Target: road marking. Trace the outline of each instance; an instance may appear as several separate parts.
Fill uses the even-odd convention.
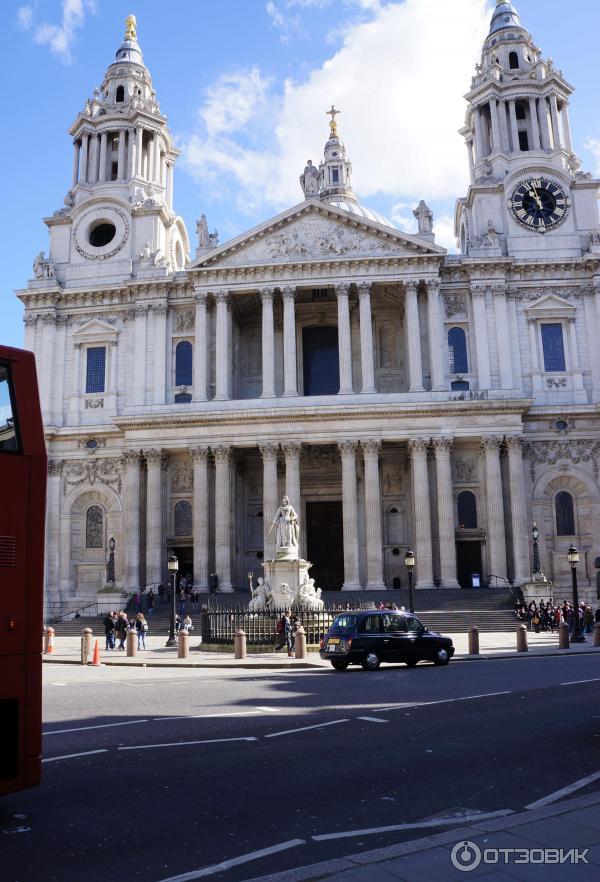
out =
[[[86,731],[106,728],[129,725],[148,722],[148,719],[140,719],[131,721],[108,724],[101,724],[92,726],[73,728],[43,732],[44,736],[69,733],[82,731]]]
[[[60,687],[64,687],[68,684],[63,683],[56,682],[48,684],[51,685]]]
[[[545,806],[554,802],[584,787],[600,778],[600,772],[596,772],[565,787],[553,793],[530,804],[525,806],[525,809],[531,810]]]
[[[503,810],[495,812],[467,815],[457,818],[440,818],[426,821],[370,828],[327,834],[314,835],[310,838],[314,841],[326,841],[374,834],[430,828],[467,824],[513,814],[513,810]]]
[[[216,718],[235,717],[256,715],[256,711],[248,711],[244,712],[220,713],[209,714],[186,715],[155,718],[154,722],[168,720],[193,719]]]
[[[135,750],[183,746],[209,744],[220,743],[246,741],[244,742],[257,741],[258,737],[252,736],[250,737],[240,737],[204,740],[200,740],[179,742],[152,744],[125,746],[121,746],[117,749],[122,751],[129,750]]]
[[[365,721],[376,723],[387,723],[390,721],[374,717],[366,716],[360,716],[356,718]]]
[[[278,713],[280,712],[278,708],[263,706],[257,706],[256,709],[260,711],[274,713]]]
[[[590,679],[575,681],[570,681],[563,683],[559,684],[563,686],[570,685],[576,685],[589,683],[596,682],[600,682],[600,678],[593,678],[595,679]]]
[[[349,719],[341,719],[314,725],[288,730],[268,734],[263,737],[270,738],[312,730],[343,723],[349,722]]]
[[[220,863],[161,880],[161,882],[191,882],[196,879],[214,874],[240,865],[255,860],[302,845],[306,844],[306,840],[300,839],[294,839],[276,845],[252,852],[224,861]]]
[[[510,690],[497,692],[466,696],[423,702],[410,702],[389,706],[388,705],[375,708],[375,712],[381,712],[431,706],[459,701],[465,701],[512,694]]]
[[[52,757],[42,759],[42,763],[45,763],[65,759],[75,758],[79,757],[108,752],[108,749],[99,749],[91,751]]]

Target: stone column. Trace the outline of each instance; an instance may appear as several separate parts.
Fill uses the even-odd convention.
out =
[[[529,535],[527,512],[522,442],[522,436],[507,436],[506,440],[508,455],[510,491],[511,520],[513,551],[513,578],[514,584],[519,586],[524,584],[530,580]]]
[[[582,391],[584,387],[581,369],[579,350],[577,342],[576,323],[575,316],[571,316],[568,320],[570,365],[567,365],[572,372],[573,380],[573,387],[575,391]]]
[[[477,161],[479,161],[487,155],[486,144],[480,107],[476,107],[473,112],[475,123],[477,155]]]
[[[87,183],[88,177],[87,169],[88,167],[89,133],[83,132],[81,140],[82,146],[80,164],[79,180],[83,183]]]
[[[571,153],[573,152],[573,148],[570,124],[569,111],[569,103],[564,100],[561,111],[561,115],[563,124],[563,131],[566,149]]]
[[[145,404],[146,369],[147,333],[147,306],[143,303],[136,303],[135,308],[134,339],[134,347],[135,369],[133,379],[133,384],[134,404],[138,405]]]
[[[381,449],[381,442],[377,440],[362,441],[365,469],[365,499],[367,554],[367,590],[382,590],[386,588],[383,578],[382,521],[379,464],[379,457]]]
[[[285,457],[286,473],[286,477],[285,492],[289,499],[290,503],[300,518],[301,497],[300,478],[300,458],[302,447],[301,442],[291,441],[281,443]]]
[[[140,540],[140,454],[138,450],[127,450],[123,453],[124,477],[124,490],[123,494],[124,510],[123,515],[125,540],[124,545],[124,585],[127,590],[137,590],[139,586]]]
[[[284,397],[294,397],[298,395],[297,380],[296,326],[295,315],[295,307],[296,287],[285,287],[280,289],[283,302],[283,341],[284,363]]]
[[[424,392],[422,364],[420,328],[417,291],[419,282],[409,280],[405,285],[405,319],[407,342],[409,377],[409,392]]]
[[[414,517],[414,546],[416,561],[416,573],[417,577],[415,587],[419,589],[434,588],[433,579],[431,524],[429,483],[427,458],[430,440],[423,438],[409,440],[408,445],[412,468],[412,486]]]
[[[216,303],[216,387],[215,400],[229,400],[229,362],[230,358],[229,349],[228,320],[229,296],[228,291],[215,291],[214,296]]]
[[[107,392],[116,396],[118,392],[117,373],[118,343],[118,339],[114,339],[110,341],[110,347],[108,351],[108,366],[109,370]],[[115,399],[115,407],[116,405],[116,397]]]
[[[350,286],[348,282],[334,286],[338,304],[338,336],[339,358],[340,387],[339,394],[353,394],[352,371],[351,333],[349,304],[349,296]]]
[[[137,177],[141,177],[142,173],[143,145],[143,135],[144,129],[139,125],[136,129],[136,156],[135,173]]]
[[[487,534],[489,553],[490,571],[488,575],[493,575],[503,578],[507,578],[507,565],[504,514],[503,495],[500,462],[500,450],[501,438],[489,436],[482,438],[481,447],[484,455],[487,511]]]
[[[107,131],[103,131],[100,136],[100,149],[99,170],[99,174],[98,178],[100,182],[106,181],[107,147],[107,138],[108,134]]]
[[[492,292],[494,299],[495,318],[498,343],[500,382],[501,388],[506,390],[514,388],[515,384],[513,379],[512,360],[508,355],[501,341],[509,341],[511,338],[509,327],[506,291],[504,285],[493,287]]]
[[[537,99],[534,97],[529,97],[529,104],[530,114],[532,129],[532,150],[541,150],[541,145],[540,128],[537,113]]]
[[[162,487],[162,450],[158,448],[143,451],[147,464],[146,522],[146,582],[153,587],[155,593],[161,581],[163,540],[162,532],[163,510]]]
[[[154,154],[156,139],[156,135],[154,132],[148,143],[148,151],[147,160],[146,177],[149,182],[153,182]]]
[[[174,165],[172,161],[168,161],[167,164],[167,180],[166,184],[167,194],[167,204],[169,208],[172,208],[173,202],[173,179]]]
[[[371,305],[371,284],[363,282],[358,285],[360,324],[361,358],[362,388],[362,394],[371,394],[376,392],[374,372],[374,354]]]
[[[80,141],[74,141],[73,144],[74,149],[73,160],[72,181],[72,185],[73,189],[77,184],[79,179]]]
[[[484,286],[478,285],[471,285],[474,321],[474,332],[477,360],[477,365],[480,390],[489,390],[491,386],[491,379],[489,359],[489,350],[486,309],[486,290]]]
[[[155,137],[154,168],[153,174],[153,178],[155,183],[162,186],[161,175],[161,145],[160,138],[157,134]]]
[[[136,132],[135,128],[130,128],[128,131],[128,145],[127,168],[127,179],[130,180],[135,176],[136,170]]]
[[[505,152],[510,152],[510,143],[508,129],[507,114],[506,112],[507,108],[506,103],[503,99],[498,102],[498,109],[502,147]]]
[[[23,319],[24,325],[24,348],[29,351],[34,351],[35,347],[35,339],[36,317],[31,315],[26,314]]]
[[[194,554],[194,583],[196,588],[203,592],[208,592],[208,554],[209,532],[208,509],[208,461],[209,451],[208,447],[196,447],[190,449],[193,462],[193,532]]]
[[[207,395],[207,293],[197,289],[194,293],[195,309],[195,348],[193,366],[194,375],[193,380],[193,401],[207,401]]]
[[[468,155],[469,167],[470,174],[472,179],[474,179],[475,158],[474,151],[474,143],[471,137],[467,142]]]
[[[232,448],[227,446],[212,448],[215,461],[215,551],[216,569],[219,580],[219,590],[228,593],[233,591],[231,580],[231,493],[230,462]]]
[[[46,556],[44,602],[60,600],[59,588],[60,586],[59,559],[60,494],[61,476],[63,462],[59,460],[48,459],[48,472],[46,506]]]
[[[117,178],[119,181],[126,180],[127,175],[125,158],[126,156],[126,129],[120,128],[118,135],[118,155]]]
[[[344,582],[341,590],[357,590],[361,588],[359,577],[358,521],[356,471],[356,452],[358,444],[356,441],[339,441],[338,446],[342,462],[343,535],[344,559]]]
[[[541,97],[539,101],[540,119],[541,137],[542,148],[548,152],[551,148],[550,130],[548,116],[548,105],[546,97]]]
[[[542,387],[541,380],[541,373],[538,342],[538,327],[535,318],[528,318],[527,320],[529,331],[530,348],[531,358],[531,368],[532,386],[534,391],[540,391]]]
[[[167,312],[168,308],[166,303],[162,303],[154,304],[153,308],[154,318],[154,360],[153,395],[155,404],[164,404],[166,396],[166,365],[167,343]]]
[[[42,331],[42,341],[41,350],[36,355],[39,373],[39,389],[41,405],[46,422],[51,422],[52,401],[53,397],[52,392],[54,380],[53,375],[53,368],[55,341],[55,335],[57,324],[57,318],[54,312],[41,315]]]
[[[97,132],[90,135],[90,145],[88,157],[88,174],[87,178],[89,183],[93,185],[98,181],[98,163],[99,157],[98,155],[99,141]]]
[[[553,136],[554,150],[558,150],[562,147],[561,140],[557,99],[555,94],[550,95],[550,106],[552,122]]]
[[[497,100],[494,98],[490,98],[490,105],[492,129],[493,148],[493,152],[499,152],[502,148],[498,115],[498,111]]]
[[[276,554],[276,536],[275,529],[271,530],[272,522],[278,507],[277,468],[278,445],[268,443],[259,446],[263,461],[263,548],[264,560],[275,560]]]
[[[444,365],[444,357],[446,349],[443,337],[443,327],[440,312],[440,279],[427,280],[428,302],[428,320],[429,354],[431,377],[432,391],[443,391],[447,389]]]
[[[274,288],[268,286],[260,291],[262,307],[262,398],[271,398],[275,397],[274,361],[275,357],[273,306]]]
[[[433,444],[436,460],[436,475],[440,554],[440,572],[443,588],[459,588],[457,575],[453,483],[451,464],[452,438],[433,438]]]
[[[513,152],[520,152],[520,145],[518,131],[518,123],[516,115],[516,103],[514,99],[509,100],[509,110],[513,148]]]

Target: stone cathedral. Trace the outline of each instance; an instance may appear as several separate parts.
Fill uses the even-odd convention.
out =
[[[582,597],[595,597],[595,557],[600,554],[600,345],[600,272],[599,181],[584,171],[572,148],[568,108],[574,88],[537,46],[511,3],[498,1],[469,90],[463,129],[471,180],[467,195],[456,200],[457,255],[436,245],[433,215],[423,200],[415,212],[420,232],[408,236],[359,202],[352,187],[351,165],[333,106],[322,161],[307,164],[300,177],[299,204],[222,245],[201,216],[193,243],[174,207],[173,171],[178,155],[138,43],[133,16],[113,62],[70,128],[74,170],[64,206],[45,219],[50,234],[49,255],[35,258],[34,277],[18,295],[25,307],[26,346],[36,353],[49,454],[46,583],[48,603],[84,604],[110,589],[126,592],[167,581],[167,557],[172,549],[201,592],[215,571],[223,593],[247,586],[247,574],[274,557],[273,517],[284,491],[300,516],[300,552],[313,563],[312,574],[322,589],[379,591],[407,586],[404,551],[416,552],[416,588],[468,588],[478,573],[482,584],[524,583],[532,572],[530,529],[539,526],[542,569],[559,587],[571,584],[566,553],[571,542],[580,547]]]

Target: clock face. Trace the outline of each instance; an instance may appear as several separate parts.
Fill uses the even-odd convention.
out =
[[[531,178],[521,182],[514,191],[510,201],[510,205],[516,219],[520,224],[529,229],[540,233],[544,233],[553,229],[560,225],[567,217],[569,205],[568,198],[563,189],[553,180],[542,178]]]

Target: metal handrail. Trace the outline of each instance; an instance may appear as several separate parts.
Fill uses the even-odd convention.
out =
[[[69,617],[73,617],[82,616],[83,612],[92,608],[95,608],[95,612],[93,615],[98,616],[98,602],[94,601],[79,607],[72,608],[64,612],[60,612],[57,614],[49,614],[48,619],[49,623],[52,624],[60,622]],[[53,604],[48,602],[47,607],[57,606],[60,611],[64,605],[61,603]]]

